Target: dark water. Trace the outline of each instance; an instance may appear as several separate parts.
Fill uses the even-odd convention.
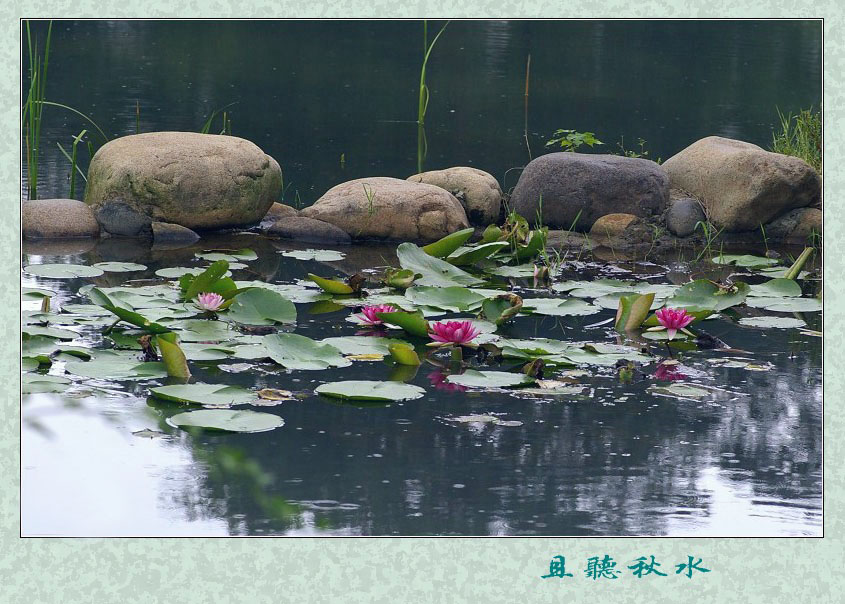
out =
[[[719,134],[768,146],[777,110],[796,111],[821,102],[821,22],[797,21],[597,21],[452,21],[434,49],[427,69],[431,98],[426,118],[427,170],[467,164],[492,172],[508,190],[519,173],[508,169],[525,165],[528,157],[523,138],[526,58],[531,55],[528,126],[531,149],[536,156],[555,129],[564,128],[595,132],[606,145],[595,150],[615,152],[622,138],[629,149],[645,138],[651,158],[667,158],[700,137]],[[213,110],[228,105],[234,134],[254,141],[281,163],[286,181],[285,202],[308,205],[334,184],[357,177],[381,175],[404,178],[417,172],[417,108],[423,25],[418,21],[169,22],[165,21],[81,22],[57,21],[54,25],[47,89],[47,100],[67,104],[92,117],[111,138],[136,132],[136,102],[140,111],[140,130],[198,130]],[[69,163],[57,148],[57,141],[68,149],[74,135],[90,125],[66,110],[46,107],[42,135],[41,197],[68,196]],[[47,29],[42,22],[33,29],[42,41]],[[428,23],[430,39],[443,22]],[[87,166],[87,152],[80,152],[82,166]]]
[[[393,370],[382,362],[357,362],[351,367],[327,371],[287,371],[270,363],[248,368],[228,367],[241,361],[191,364],[198,381],[305,391],[304,399],[258,409],[283,416],[286,425],[269,433],[191,436],[164,423],[177,407],[146,399],[149,382],[102,383],[109,391],[86,395],[85,381],[63,395],[37,394],[23,399],[22,501],[24,535],[192,535],[347,534],[386,535],[821,535],[821,340],[792,329],[749,329],[724,318],[705,322],[707,332],[748,353],[732,355],[774,365],[768,372],[718,367],[708,360],[725,354],[703,350],[686,356],[688,381],[723,389],[702,400],[668,398],[647,392],[655,366],[646,366],[631,384],[620,383],[612,368],[589,367],[584,395],[556,399],[509,392],[477,392],[442,389],[436,366],[423,365],[409,381],[426,389],[425,398],[386,406],[343,405],[310,393],[319,383],[343,379],[391,379]],[[148,251],[143,243],[109,240],[96,244],[26,244],[24,263],[134,261],[148,265],[150,270],[132,277],[145,278],[161,266],[201,264],[192,253],[223,243],[254,248],[260,257],[234,278],[289,282],[308,273],[348,273],[391,261],[393,247],[346,247],[347,259],[332,263],[294,261],[277,253],[287,245],[254,237],[203,242],[202,248],[165,252]],[[589,327],[615,314],[607,310],[585,317],[521,317],[502,332],[507,336],[614,342],[617,337],[609,325]],[[689,266],[665,259],[657,263],[570,264],[570,277],[610,271],[617,278],[649,278],[658,282],[686,282]],[[298,304],[297,332],[314,338],[353,334],[357,327],[343,320],[349,311],[310,315],[310,304]],[[62,281],[24,279],[25,283],[59,290],[58,305],[77,300],[76,289],[89,282],[114,287],[125,277],[109,273],[103,277]],[[520,426],[450,422],[456,416],[493,413]],[[165,431],[163,438],[145,439],[131,433],[145,429]],[[804,313],[810,329],[821,329],[820,313]],[[83,340],[96,343],[98,335],[87,330]]]

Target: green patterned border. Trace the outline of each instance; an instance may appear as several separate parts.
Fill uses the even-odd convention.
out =
[[[245,4],[215,0],[174,10],[174,4],[160,0],[130,6],[112,1],[77,0],[73,5],[38,2],[13,5],[3,22],[4,110],[1,117],[8,133],[19,129],[19,17],[253,17],[285,16],[350,18],[354,16],[439,17],[449,16],[602,17],[824,17],[825,50],[824,89],[825,132],[826,236],[825,323],[825,537],[821,539],[680,539],[412,538],[164,539],[19,539],[19,380],[15,380],[19,338],[9,333],[0,341],[4,362],[2,466],[7,485],[0,492],[3,543],[0,590],[5,602],[119,603],[130,602],[266,602],[286,601],[345,602],[563,602],[588,596],[621,604],[629,602],[840,602],[845,588],[841,577],[843,473],[837,463],[842,459],[845,428],[838,406],[845,387],[845,358],[837,340],[845,336],[843,313],[836,302],[845,288],[842,233],[845,216],[837,211],[843,184],[841,161],[845,138],[841,117],[845,111],[845,38],[843,10],[832,1],[745,5],[720,1],[697,4],[675,0],[629,3],[601,0],[578,7],[538,0],[513,5],[475,0],[461,4],[437,2],[399,6],[387,2],[315,4],[303,9],[288,1]],[[10,263],[2,265],[4,325],[16,325],[15,297],[19,295],[20,221],[18,198],[19,140],[11,135],[3,141],[0,168],[12,211],[0,217],[0,244]],[[611,554],[622,567],[640,555],[656,556],[670,576],[591,581],[581,575],[587,557]],[[687,579],[670,568],[690,555],[701,558],[712,572]],[[573,578],[544,580],[551,556],[565,555]]]

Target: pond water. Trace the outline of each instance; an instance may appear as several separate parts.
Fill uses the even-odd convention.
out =
[[[70,363],[86,364],[73,356],[57,356],[47,373],[72,380],[66,391],[30,393],[23,398],[22,531],[25,535],[657,535],[821,535],[822,431],[821,312],[778,312],[740,304],[694,326],[733,348],[673,351],[681,366],[657,367],[670,353],[664,342],[640,339],[628,352],[642,361],[627,381],[598,353],[573,367],[547,368],[544,377],[567,382],[560,391],[464,387],[445,377],[461,371],[436,354],[418,368],[397,367],[383,360],[354,360],[349,366],[315,371],[286,369],[273,362],[233,358],[189,364],[195,381],[254,389],[271,388],[291,391],[297,397],[272,406],[241,406],[285,419],[282,426],[262,433],[189,432],[166,423],[185,406],[150,397],[150,388],[170,382],[162,378],[133,380],[93,379],[65,372]],[[110,239],[97,243],[25,243],[23,264],[135,262],[147,268],[86,278],[52,279],[23,274],[24,285],[55,291],[50,309],[64,311],[52,324],[78,332],[69,344],[98,349],[113,345],[100,332],[112,320],[73,304],[91,304],[80,288],[148,287],[170,282],[154,274],[160,268],[209,266],[194,254],[216,248],[255,250],[255,258],[232,270],[234,280],[288,285],[287,295],[299,300],[296,324],[278,327],[316,340],[371,332],[346,320],[355,308],[327,306],[315,284],[299,282],[309,272],[329,277],[348,275],[396,263],[396,246],[337,247],[341,260],[320,261],[284,256],[297,247],[254,234],[204,239],[200,247],[155,251],[143,242]],[[648,261],[601,261],[591,255],[570,255],[553,281],[610,279],[648,283],[663,295],[693,277],[760,283],[768,280],[756,271],[678,261],[677,256]],[[541,338],[608,345],[623,341],[613,328],[613,307],[577,316],[522,315],[500,327],[495,336],[513,341]],[[425,389],[422,398],[385,404],[344,402],[313,393],[320,383],[361,380],[401,380]],[[531,279],[509,282],[524,299],[575,296],[534,287]],[[484,360],[467,353],[464,359],[476,369],[518,372],[523,362]],[[742,317],[775,317],[804,320],[806,327],[750,327]],[[805,297],[815,294],[819,281],[801,280]],[[428,318],[432,321],[475,314],[450,312]],[[24,311],[36,311],[42,303],[35,298],[24,302]],[[244,342],[253,337],[233,331],[225,337]],[[655,356],[642,358],[640,346]]]
[[[606,144],[590,151],[617,152],[618,141],[635,150],[638,137],[646,140],[651,159],[667,158],[708,134],[739,138],[768,148],[778,119],[776,109],[795,112],[821,102],[821,21],[452,21],[435,46],[428,65],[427,80],[431,95],[425,122],[428,150],[426,170],[469,164],[494,174],[506,191],[516,185],[517,169],[529,160],[523,137],[526,60],[531,55],[528,121],[529,140],[534,157],[557,128],[591,131]],[[303,21],[281,22],[55,21],[47,85],[47,100],[69,105],[92,117],[110,138],[135,133],[137,116],[140,131],[199,130],[213,110],[227,106],[234,134],[253,141],[282,165],[285,181],[284,202],[309,205],[336,183],[361,177],[388,176],[404,178],[417,172],[417,113],[423,25],[418,21]],[[69,195],[69,164],[56,145],[69,149],[74,136],[91,125],[69,111],[47,106],[42,127],[41,197],[63,197]],[[43,42],[46,23],[36,23],[33,32]],[[429,40],[443,23],[429,23]],[[87,151],[79,150],[80,165],[87,168]],[[96,147],[103,141],[89,134]]]

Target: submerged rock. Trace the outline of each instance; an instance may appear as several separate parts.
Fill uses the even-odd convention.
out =
[[[498,182],[491,174],[471,167],[453,167],[448,169],[425,172],[411,176],[407,180],[413,182],[429,184],[445,189],[454,195],[463,205],[470,224],[485,226],[498,221],[502,203],[502,192]]]
[[[463,206],[452,194],[441,188],[429,184],[415,183],[388,177],[374,177],[358,179],[339,184],[328,191],[311,206],[302,210],[300,216],[325,221],[338,227],[355,239],[376,239],[429,242],[469,226]]]
[[[295,217],[299,215],[298,210],[290,206],[278,202],[274,202],[269,209],[261,221],[260,227],[263,229],[267,228],[274,223],[283,218]]]
[[[92,211],[87,205],[80,201],[72,199],[45,199],[41,200],[26,201],[22,205],[22,231],[24,239],[53,239],[76,238],[91,238],[100,236],[100,227]]]
[[[351,237],[345,231],[334,225],[324,221],[300,216],[289,216],[280,218],[269,224],[262,222],[262,230],[268,235],[310,243],[335,244],[351,244]]]
[[[691,235],[695,232],[696,225],[700,222],[704,222],[706,218],[701,202],[694,198],[672,189],[669,208],[666,213],[666,227],[672,234],[681,237],[687,237]]]
[[[813,233],[822,235],[822,210],[808,207],[790,211],[765,226],[766,237],[771,240],[786,243],[810,245]]]
[[[574,230],[589,231],[595,221],[604,214],[627,213],[643,218],[657,216],[665,210],[669,196],[669,178],[661,166],[649,160],[610,155],[599,155],[565,152],[559,152],[540,156],[529,163],[522,173],[511,197],[511,204],[514,210],[533,223],[537,216],[541,214],[543,223],[551,227],[569,229],[578,215]]]
[[[244,226],[256,223],[266,214],[281,185],[281,171],[277,162],[251,142],[235,137],[182,132],[155,132],[114,139],[98,150],[91,162],[84,201],[94,210],[104,229],[114,235],[142,235],[153,221],[172,223],[198,230]]]
[[[669,175],[672,188],[681,188],[702,201],[711,223],[728,231],[751,231],[792,209],[810,206],[820,200],[821,182],[815,170],[801,159],[766,151],[751,143],[714,136],[697,141],[668,160],[663,164]]]
[[[159,222],[152,222],[151,227],[154,247],[160,249],[165,247],[170,248],[189,246],[199,240],[200,236],[192,230],[176,224]]]

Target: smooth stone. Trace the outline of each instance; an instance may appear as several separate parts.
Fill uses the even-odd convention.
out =
[[[687,237],[691,235],[695,232],[696,226],[699,222],[706,222],[706,217],[702,205],[698,200],[681,192],[673,190],[671,193],[670,205],[666,213],[666,226],[670,233],[679,237]]]
[[[53,239],[76,238],[91,238],[100,236],[100,227],[91,209],[83,202],[72,199],[44,199],[23,202],[21,211],[22,215],[22,231],[24,239]]]
[[[709,220],[716,226],[730,232],[758,230],[760,226],[793,209],[809,206],[819,202],[821,191],[821,181],[814,169],[801,159],[767,151],[751,143],[715,136],[711,136],[697,141],[669,159],[663,165],[669,174],[671,187],[684,190],[703,202]]]
[[[149,221],[172,223],[198,230],[231,228],[256,224],[266,214],[281,186],[281,170],[276,161],[251,142],[236,137],[185,132],[153,132],[114,139],[99,149],[90,163],[85,199],[95,212],[106,230],[119,235],[144,234],[140,219],[132,218],[130,224],[123,226],[117,218],[123,215],[144,216]],[[109,213],[111,206],[119,206],[115,216]]]
[[[147,215],[136,210],[130,205],[115,200],[96,209],[96,218],[103,230],[110,235],[129,237],[149,237],[152,219]]]
[[[310,243],[339,244],[351,244],[351,236],[335,225],[319,220],[299,216],[283,217],[265,228],[262,222],[262,230],[268,235]]]
[[[190,245],[201,239],[197,233],[190,229],[177,224],[157,222],[153,222],[151,226],[154,247],[158,248],[167,247],[182,247]]]
[[[385,177],[374,177],[353,180],[337,185],[329,190],[311,206],[300,211],[301,216],[320,220],[333,224],[347,233],[354,239],[368,239],[431,242],[469,226],[463,206],[452,194],[441,188],[432,185]]]
[[[511,197],[511,208],[531,222],[540,214],[544,225],[554,228],[588,231],[599,217],[614,213],[627,213],[643,218],[651,218],[662,214],[669,202],[669,177],[661,166],[649,160],[612,155],[557,152],[537,157],[525,167]]]
[[[453,167],[445,169],[420,173],[409,177],[407,181],[429,184],[445,189],[457,198],[463,205],[470,224],[485,226],[498,222],[501,210],[503,194],[498,182],[491,174],[472,167]]]
[[[641,219],[637,216],[625,213],[612,213],[601,217],[593,223],[589,236],[596,244],[611,247],[628,247],[642,243],[645,239],[648,230]]]
[[[262,219],[260,225],[261,229],[267,228],[274,223],[281,219],[286,218],[295,217],[299,215],[299,211],[292,207],[275,201]]]

